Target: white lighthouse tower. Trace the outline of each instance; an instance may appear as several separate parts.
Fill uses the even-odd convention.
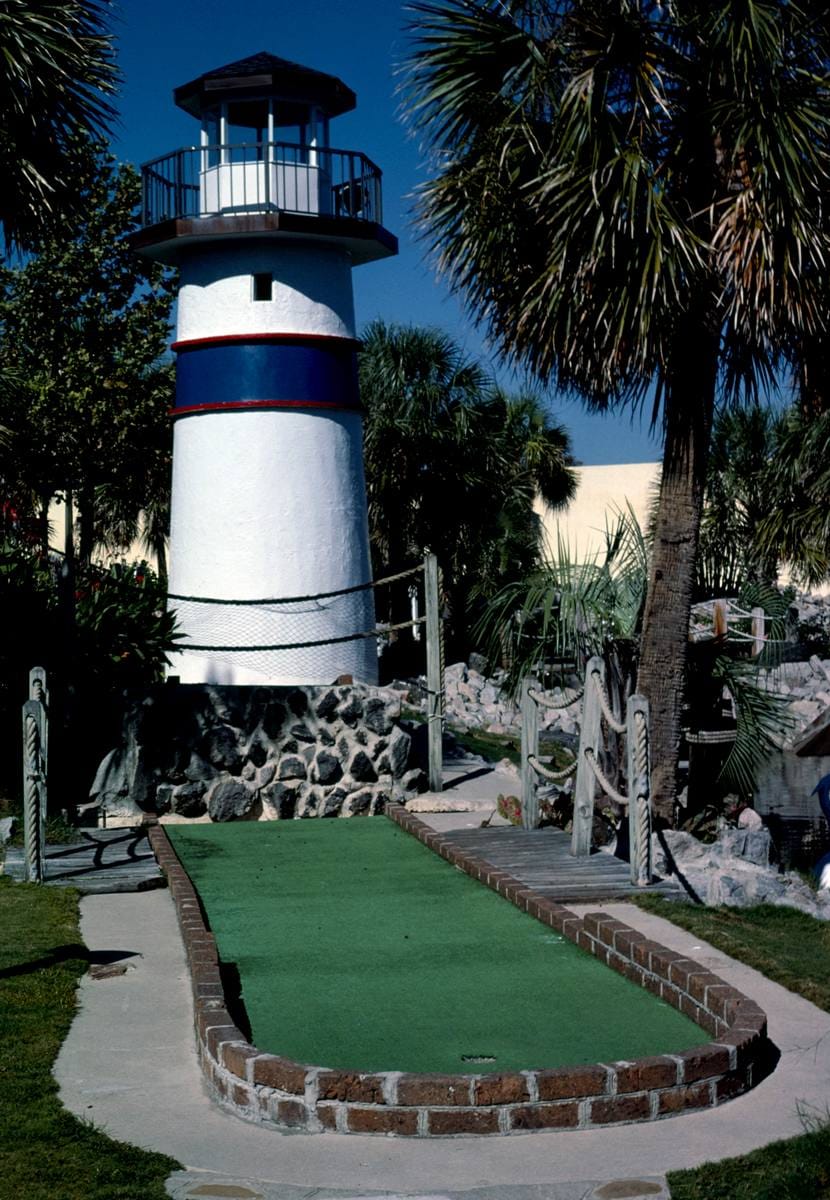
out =
[[[360,152],[331,149],[329,119],[355,108],[355,94],[336,78],[262,52],[206,73],[174,91],[174,102],[201,122],[200,145],[175,151],[143,166],[143,230],[133,238],[136,250],[180,269],[176,342],[177,359],[170,552],[170,598],[186,640],[170,667],[186,683],[329,683],[344,673],[368,682],[376,681],[376,642],[352,637],[375,626],[367,527],[351,267],[397,253],[397,241],[381,224],[381,172]]]

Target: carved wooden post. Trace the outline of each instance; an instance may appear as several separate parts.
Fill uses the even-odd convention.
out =
[[[442,744],[444,703],[444,684],[438,562],[435,554],[427,554],[424,561],[427,674],[428,716],[428,770],[430,791],[437,792],[443,791],[443,748]]]
[[[39,718],[39,727],[40,759],[42,780],[39,787],[42,825],[44,829],[47,815],[48,799],[48,744],[49,722],[49,696],[46,672],[44,668],[37,666],[31,669],[29,676],[29,700],[38,701],[41,707]]]
[[[586,756],[588,751],[599,757],[601,726],[601,708],[593,676],[594,672],[600,672],[600,683],[604,686],[605,669],[601,657],[591,657],[586,668],[582,718],[578,756],[578,762],[574,794],[574,806],[571,847],[571,854],[575,856],[588,856],[591,850],[594,801],[596,786],[595,777]]]
[[[40,787],[42,779],[42,767],[40,753],[40,730],[43,708],[38,700],[27,700],[23,706],[22,715],[23,750],[24,848],[24,876],[27,882],[43,882],[43,816]]]
[[[649,706],[645,697],[636,694],[628,697],[626,713],[626,739],[630,874],[632,885],[645,886],[651,882],[651,823],[649,729]]]
[[[529,760],[530,756],[538,757],[538,710],[537,703],[530,694],[531,689],[538,687],[538,682],[531,677],[526,676],[522,679],[521,690],[521,798],[522,826],[526,829],[536,829],[539,823],[539,811],[537,789],[537,775]]]

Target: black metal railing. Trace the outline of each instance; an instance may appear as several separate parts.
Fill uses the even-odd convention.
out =
[[[170,219],[283,211],[325,217],[344,217],[371,222],[381,222],[381,171],[360,152],[318,148],[314,146],[261,142],[183,148],[142,165],[142,223],[145,227]]]

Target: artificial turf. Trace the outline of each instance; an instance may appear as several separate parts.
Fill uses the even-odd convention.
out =
[[[455,1072],[487,1072],[616,1060],[682,1050],[708,1039],[692,1022],[448,864],[384,818],[174,826],[166,830],[201,896],[223,962],[236,964],[253,1041],[259,1048],[307,1062],[344,1069]]]

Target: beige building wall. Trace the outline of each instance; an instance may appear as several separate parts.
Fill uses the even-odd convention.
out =
[[[629,503],[644,528],[660,475],[660,464],[655,462],[577,467],[578,487],[576,495],[565,510],[552,511],[537,498],[535,509],[542,518],[549,553],[555,554],[559,537],[567,546],[570,554],[579,561],[586,561],[602,554],[605,544],[604,530],[614,524],[614,512],[625,509]]]

